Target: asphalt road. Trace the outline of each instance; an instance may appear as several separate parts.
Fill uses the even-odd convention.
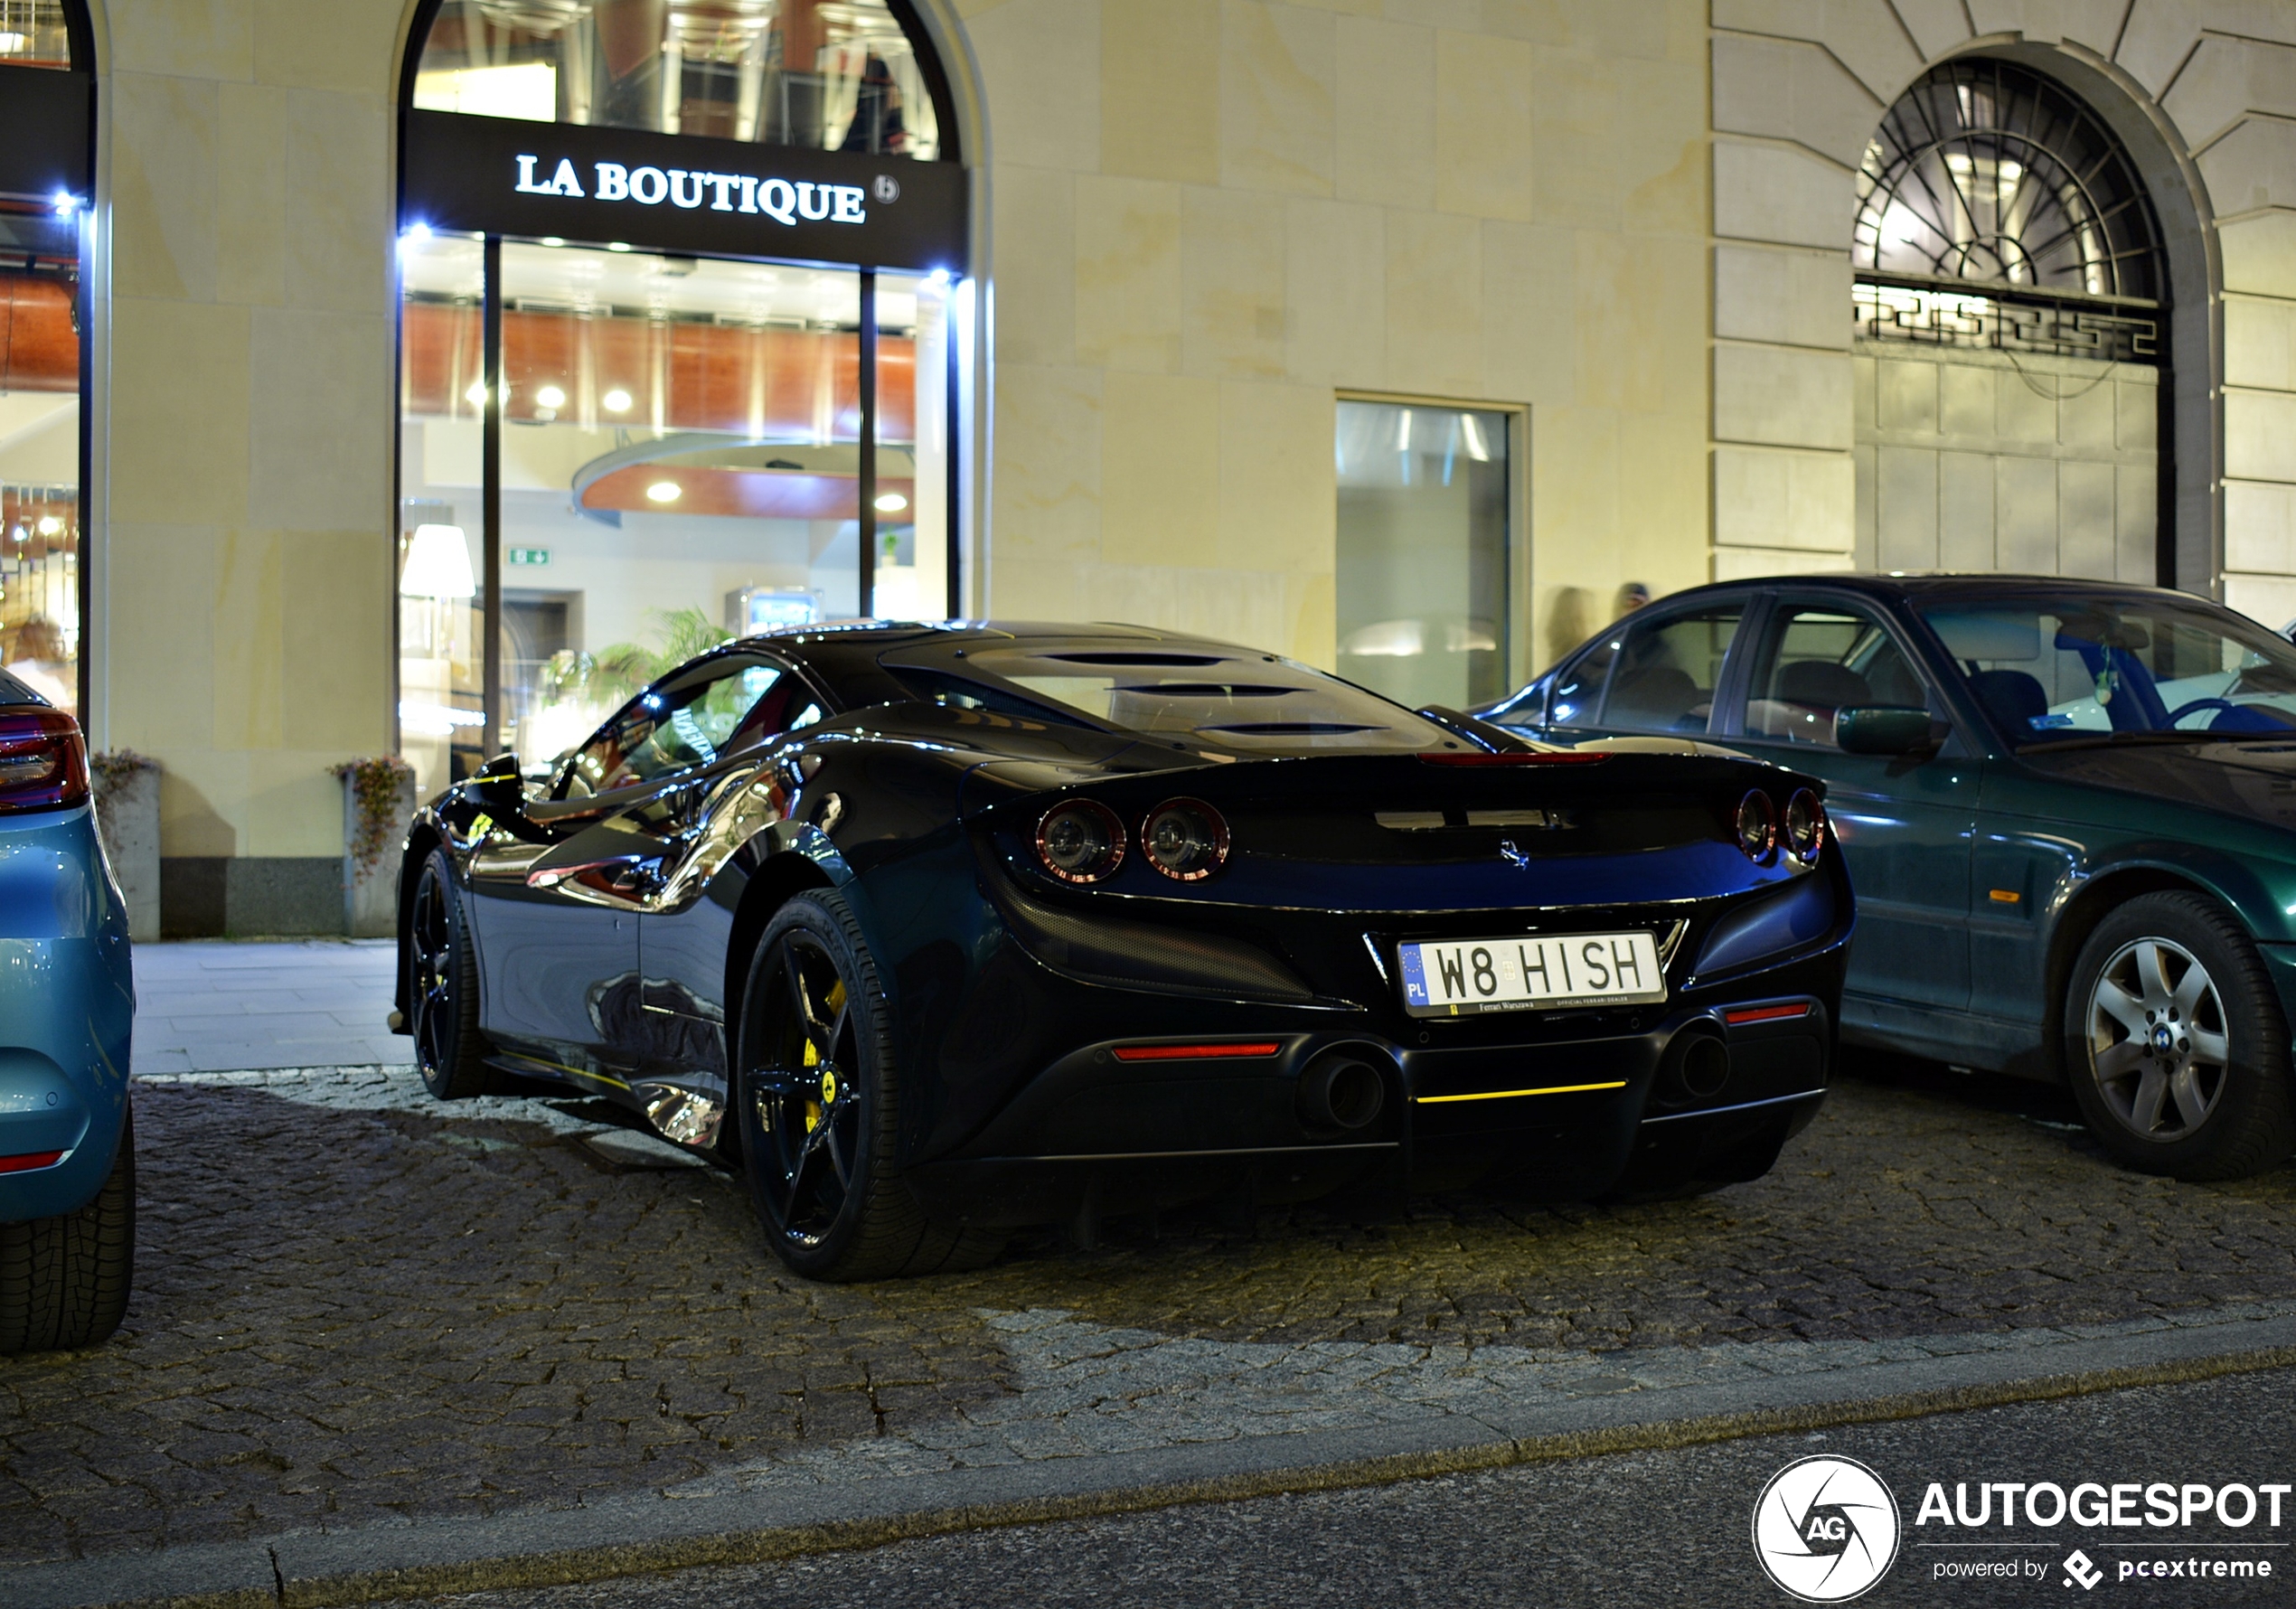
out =
[[[1750,1548],[1750,1518],[1762,1486],[1785,1463],[1812,1454],[1841,1454],[1868,1463],[1892,1486],[1906,1523],[1896,1565],[1861,1604],[2263,1604],[2296,1602],[2295,1500],[2275,1532],[2258,1520],[2239,1530],[2204,1518],[2188,1529],[1958,1529],[1911,1524],[1925,1485],[2000,1481],[2263,1484],[2296,1478],[2296,1377],[2274,1372],[1835,1431],[1529,1466],[1501,1473],[963,1534],[790,1562],[430,1600],[457,1609],[979,1609],[985,1605],[1298,1605],[1481,1609],[1496,1606],[1784,1604],[1793,1602],[1764,1578]],[[2121,1563],[2196,1558],[2275,1562],[2272,1579],[2121,1579]],[[1939,1564],[1978,1557],[2040,1571],[2013,1579],[1937,1579]],[[2090,1590],[2068,1585],[2062,1566],[2077,1546],[2104,1571]],[[2025,1545],[1979,1549],[1929,1545],[1976,1536]]]

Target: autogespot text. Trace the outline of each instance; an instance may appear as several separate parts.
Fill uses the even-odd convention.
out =
[[[2060,1585],[2089,1590],[2108,1582],[2232,1582],[2266,1579],[2296,1568],[2296,1563],[2281,1556],[2283,1520],[2296,1520],[2295,1484],[2284,1482],[2000,1482],[1927,1484],[1908,1535],[1913,1547],[1928,1554],[1933,1581],[2061,1580]],[[2034,1557],[2035,1548],[2054,1543],[2093,1549],[2106,1557],[2092,1561],[2084,1552]],[[1994,1541],[1988,1532],[2023,1531],[2015,1540]],[[2023,1557],[2002,1557],[2012,1548]]]

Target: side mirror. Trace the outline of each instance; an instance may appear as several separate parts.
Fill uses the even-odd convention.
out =
[[[459,830],[467,832],[481,814],[485,815],[513,837],[534,842],[550,842],[550,833],[527,817],[524,785],[515,755],[505,754],[487,762],[478,772],[460,784],[443,806],[440,814]]]
[[[1884,756],[1903,756],[1932,746],[1932,720],[1927,709],[1898,706],[1864,706],[1841,709],[1836,711],[1834,731],[1836,746],[1846,753]]]
[[[490,760],[463,786],[464,795],[489,814],[506,816],[523,814],[524,786],[516,755],[505,753]]]

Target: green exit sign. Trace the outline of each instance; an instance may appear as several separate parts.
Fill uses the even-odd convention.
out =
[[[509,562],[513,565],[534,566],[547,566],[550,561],[550,550],[546,548],[512,547],[508,550]]]

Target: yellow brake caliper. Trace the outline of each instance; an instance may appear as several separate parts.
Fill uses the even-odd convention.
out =
[[[805,1106],[806,1132],[810,1133],[817,1126],[823,1114],[823,1107],[821,1103],[808,1096]],[[804,1065],[809,1068],[818,1065],[818,1052],[809,1038],[805,1044],[803,1055]]]
[[[820,1076],[818,1102],[808,1096],[805,1105],[806,1131],[810,1133],[818,1126],[828,1106],[835,1101],[838,1088],[836,1074],[833,1068],[824,1068]],[[824,1002],[833,1014],[843,1009],[846,995],[842,980],[833,984]],[[820,1065],[819,1053],[809,1037],[804,1048],[804,1065],[810,1069]]]

